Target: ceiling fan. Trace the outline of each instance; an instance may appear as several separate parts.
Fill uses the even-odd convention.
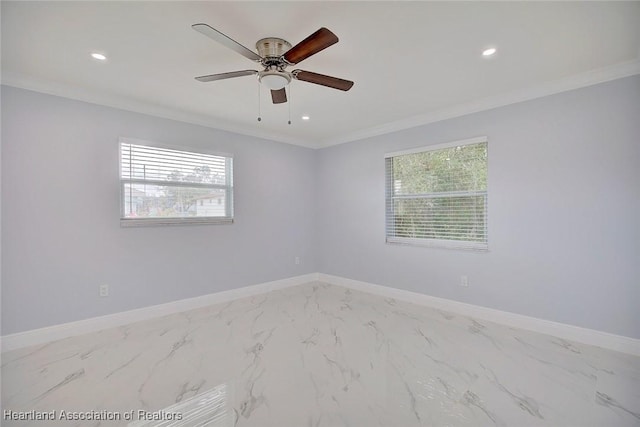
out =
[[[260,63],[265,68],[261,71],[253,70],[243,70],[195,77],[199,82],[207,82],[257,74],[259,82],[270,88],[273,104],[287,103],[287,97],[285,88],[293,79],[316,84],[348,92],[355,82],[316,73],[297,69],[289,72],[285,70],[288,66],[294,65],[338,42],[338,37],[326,28],[321,28],[293,47],[289,42],[280,38],[271,37],[258,40],[256,44],[258,54],[210,26],[202,23],[192,25],[193,29],[253,61]]]

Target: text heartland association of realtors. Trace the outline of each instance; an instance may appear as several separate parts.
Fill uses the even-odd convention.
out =
[[[44,421],[65,420],[76,421],[80,420],[85,421],[118,421],[122,420],[129,421],[135,420],[150,421],[180,421],[183,417],[182,413],[163,411],[159,411],[151,412],[143,410],[133,410],[124,412],[108,411],[68,411],[64,410],[40,411],[33,410],[29,411],[15,411],[7,409],[3,411],[3,420],[13,420]]]

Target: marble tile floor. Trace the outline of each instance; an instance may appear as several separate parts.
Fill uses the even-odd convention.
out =
[[[640,358],[539,334],[316,282],[130,325],[2,354],[2,426],[127,426],[209,425],[230,427],[451,426],[640,426]],[[199,405],[212,413],[209,422],[177,421],[180,406]],[[8,420],[6,411],[31,411],[31,417],[55,410],[52,421]],[[118,420],[60,420],[63,410],[66,417],[114,418]]]

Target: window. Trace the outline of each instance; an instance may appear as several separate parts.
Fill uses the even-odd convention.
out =
[[[486,250],[487,248],[487,139],[483,137],[452,143],[388,154],[385,156],[386,168],[386,242],[397,243]]]
[[[184,224],[232,223],[233,219],[232,157],[177,150],[148,145],[144,142],[121,138],[120,143],[121,224],[123,226]],[[220,202],[213,208],[203,202],[216,199]]]

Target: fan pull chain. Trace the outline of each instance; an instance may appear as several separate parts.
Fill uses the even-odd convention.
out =
[[[260,122],[261,122],[261,108],[260,87],[260,83],[258,80],[258,114],[257,121]]]
[[[288,86],[289,91],[288,98],[288,125],[291,125],[291,105],[292,101],[291,94],[291,85]]]

